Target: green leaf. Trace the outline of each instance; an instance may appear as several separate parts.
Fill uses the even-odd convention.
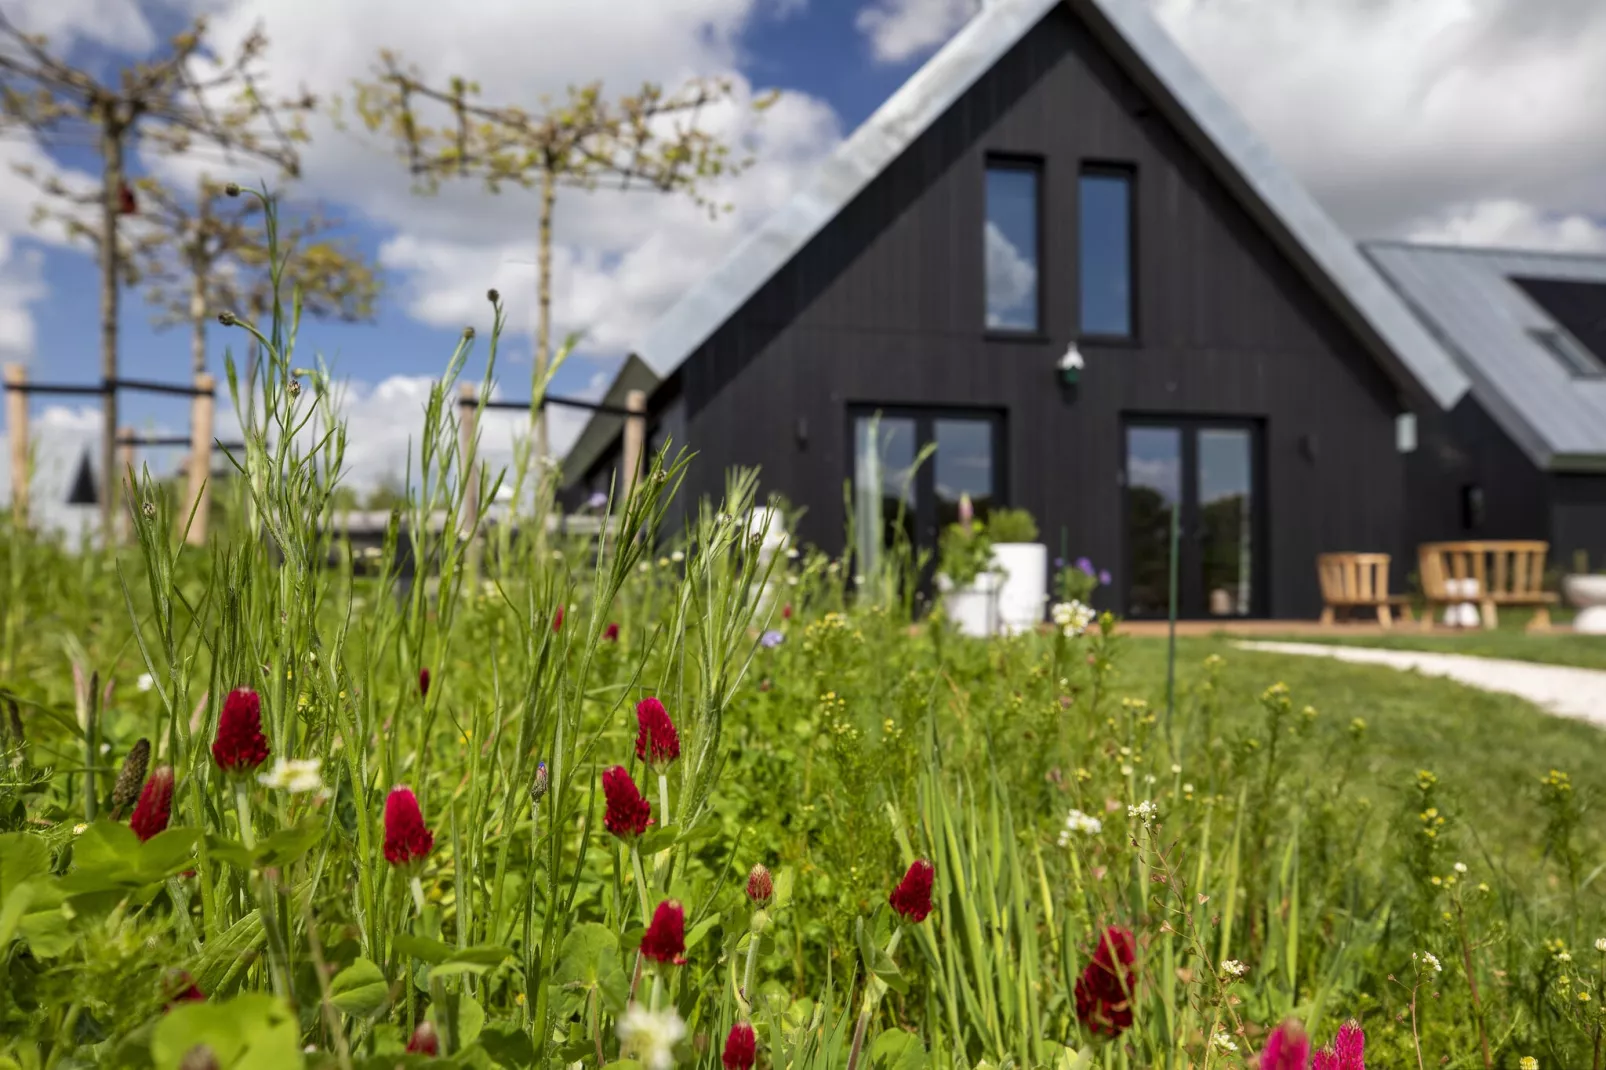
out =
[[[675,845],[693,845],[710,839],[716,836],[720,831],[719,822],[711,820],[704,820],[693,826],[681,830],[674,840]]]
[[[318,841],[323,831],[323,822],[309,819],[297,825],[277,831],[257,845],[254,854],[255,865],[262,868],[283,868],[304,857]]]
[[[13,888],[34,877],[46,875],[49,870],[49,847],[44,839],[33,834],[17,832],[0,835],[0,900],[4,899]]]
[[[299,1026],[293,1013],[281,1000],[267,994],[250,993],[226,1001],[185,1003],[166,1014],[157,1026],[152,1039],[152,1053],[157,1066],[177,1067],[187,1052],[200,1043],[212,1048],[220,1070],[290,1070],[304,1065]]]
[[[249,869],[252,864],[252,853],[240,843],[220,836],[208,834],[204,840],[208,854],[212,858],[224,861],[243,869]]]
[[[157,883],[175,874],[190,868],[195,846],[199,839],[198,829],[180,827],[167,829],[141,844],[139,850],[139,876],[142,883]]]
[[[463,974],[481,974],[501,964],[513,953],[509,948],[491,945],[478,945],[461,950],[453,950],[440,962],[431,964],[430,978],[441,978]]]
[[[534,1061],[534,1051],[529,1039],[522,1030],[512,1026],[500,1025],[486,1028],[479,1037],[479,1043],[498,1064],[510,1068],[523,1068]]]
[[[559,962],[553,978],[561,985],[600,993],[610,1010],[622,1010],[627,994],[627,979],[620,961],[618,940],[610,929],[598,923],[582,923],[568,933],[560,947]]]
[[[636,849],[642,858],[646,859],[653,855],[674,845],[677,838],[678,830],[672,827],[654,829],[643,835],[637,842]]]
[[[871,1046],[869,1052],[872,1063],[884,1070],[924,1070],[927,1060],[927,1054],[920,1038],[912,1033],[897,1029],[891,1029],[878,1036]]]
[[[0,954],[9,946],[16,934],[25,912],[32,901],[35,887],[32,883],[24,882],[10,889],[0,901]]]
[[[128,826],[114,822],[102,820],[92,823],[73,843],[74,871],[85,874],[117,875],[114,879],[134,873],[139,868],[141,844],[138,837]]]
[[[432,965],[444,962],[453,953],[453,949],[440,941],[403,932],[393,937],[393,946],[396,951],[412,956]]]
[[[337,1009],[356,1017],[372,1017],[387,1004],[389,995],[389,986],[379,967],[367,959],[359,958],[354,963],[336,975],[330,983],[330,1001]]]
[[[707,917],[694,927],[685,937],[684,943],[688,951],[693,948],[704,939],[710,930],[722,920],[718,914]]]
[[[785,866],[773,875],[773,900],[770,909],[772,914],[778,912],[789,904],[793,894],[795,878],[795,872],[792,866]]]
[[[466,992],[461,995],[457,1010],[457,1036],[454,1042],[461,1048],[472,1044],[479,1038],[487,1016],[481,1004]]]

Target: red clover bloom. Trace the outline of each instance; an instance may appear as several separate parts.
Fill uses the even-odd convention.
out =
[[[555,634],[561,630],[564,620],[564,607],[560,605],[556,610],[553,621],[552,630]]]
[[[427,698],[430,686],[431,678],[430,670],[426,667],[419,669],[418,680],[418,684],[421,698]]]
[[[1309,1041],[1297,1020],[1289,1019],[1272,1031],[1262,1051],[1259,1066],[1260,1070],[1305,1070],[1308,1064],[1309,1052]]]
[[[752,1027],[747,1021],[738,1021],[731,1029],[726,1040],[721,1059],[724,1070],[751,1070],[756,1060],[756,1036]]]
[[[1346,1022],[1340,1027],[1333,1046],[1319,1051],[1315,1054],[1312,1070],[1365,1070],[1364,1059],[1365,1036],[1360,1024],[1353,1019]]]
[[[640,951],[642,955],[661,963],[679,965],[685,963],[684,912],[682,905],[677,900],[666,900],[658,904],[651,923],[642,937]]]
[[[1131,997],[1134,984],[1135,939],[1129,930],[1110,926],[1101,937],[1092,959],[1075,984],[1074,993],[1077,1016],[1084,1026],[1094,1033],[1114,1037],[1131,1027],[1133,1019]]]
[[[170,820],[174,778],[173,770],[166,765],[156,769],[144,786],[130,819],[130,827],[143,843],[167,828]]]
[[[680,755],[680,744],[677,731],[661,701],[654,697],[647,697],[637,705],[638,733],[636,740],[636,756],[650,767],[657,768],[673,763]]]
[[[410,789],[404,786],[396,786],[387,797],[384,813],[384,837],[383,850],[386,861],[395,866],[404,866],[424,859],[433,848],[433,835],[424,824],[416,797]]]
[[[900,883],[889,896],[890,906],[907,921],[917,924],[923,921],[932,909],[931,899],[934,877],[934,867],[927,859],[917,859],[909,868]]]
[[[417,1025],[405,1049],[407,1053],[439,1056],[439,1042],[438,1035],[433,1025],[429,1020],[425,1019]]]
[[[606,803],[604,823],[606,830],[620,839],[631,840],[643,834],[651,823],[650,804],[640,793],[626,768],[615,765],[602,773],[602,785]]]
[[[225,773],[243,775],[251,773],[266,760],[269,754],[269,744],[261,729],[260,697],[255,691],[241,688],[230,692],[224,702],[212,751],[215,762]]]
[[[746,884],[746,895],[755,906],[762,909],[768,905],[773,895],[773,880],[769,871],[761,864],[755,864],[750,872]]]
[[[207,998],[189,973],[182,970],[174,970],[169,972],[163,986],[165,994],[164,1012],[182,1003],[203,1001]]]
[[[615,642],[619,641],[620,628],[617,622],[610,622],[606,628],[603,637],[604,641]]]

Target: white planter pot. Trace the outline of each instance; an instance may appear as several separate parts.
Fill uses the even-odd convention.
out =
[[[998,598],[999,629],[1007,634],[1016,634],[1033,629],[1043,620],[1044,606],[1047,599],[1047,548],[1045,544],[1025,543],[997,543],[992,550],[995,568],[1004,575]]]
[[[956,626],[962,635],[978,638],[986,638],[997,634],[999,630],[999,591],[1003,577],[997,573],[983,573],[965,587],[957,589],[946,576],[939,574],[936,578],[936,584],[942,596],[944,613]]]
[[[1586,634],[1606,634],[1606,575],[1576,574],[1565,576],[1562,581],[1563,592],[1569,603],[1579,610],[1573,621],[1574,632]]]
[[[1447,605],[1444,611],[1443,623],[1450,627],[1476,627],[1482,622],[1478,606],[1471,602]],[[1475,598],[1479,595],[1478,581],[1472,577],[1464,579],[1446,579],[1444,583],[1446,593],[1452,597]]]

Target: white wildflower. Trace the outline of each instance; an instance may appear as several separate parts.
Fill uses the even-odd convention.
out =
[[[1146,824],[1153,818],[1157,816],[1157,808],[1151,800],[1145,800],[1136,805],[1128,807],[1129,818],[1141,821]]]
[[[316,758],[296,760],[287,760],[280,756],[269,772],[258,775],[258,781],[266,787],[290,791],[292,794],[318,791],[323,788],[320,773],[321,760]]]
[[[1134,767],[1129,764],[1125,764],[1121,766],[1121,772],[1123,776],[1131,776],[1134,771]]]
[[[1420,955],[1416,952],[1412,953],[1413,962],[1419,962],[1423,963],[1425,967],[1435,973],[1442,972],[1442,966],[1439,960],[1432,953],[1423,951]]]
[[[1194,793],[1194,785],[1191,783],[1184,783],[1182,786],[1182,790],[1185,794],[1190,795]]]
[[[1094,610],[1077,600],[1058,603],[1051,608],[1051,616],[1056,626],[1060,627],[1067,638],[1073,638],[1083,633],[1091,624],[1095,618]]]
[[[1221,968],[1224,975],[1234,977],[1241,977],[1247,972],[1248,968],[1246,964],[1239,960],[1228,959],[1222,962]]]
[[[1068,846],[1072,834],[1079,833],[1091,836],[1099,834],[1102,830],[1102,822],[1097,818],[1087,814],[1077,809],[1072,809],[1067,816],[1064,831],[1060,834],[1060,846]]]
[[[74,836],[81,835],[88,827],[87,823],[79,823],[74,825],[72,831]]]
[[[1213,1038],[1212,1042],[1215,1047],[1220,1051],[1228,1053],[1236,1052],[1238,1048],[1236,1044],[1227,1032],[1217,1032]]]
[[[658,1012],[648,1011],[637,1003],[632,1003],[618,1022],[618,1034],[624,1051],[634,1054],[647,1070],[670,1070],[675,1061],[672,1047],[685,1036],[685,1024],[673,1008]]]
[[[140,674],[137,680],[137,687],[140,692],[148,692],[154,688],[154,677],[150,672]]]
[[[788,547],[786,551],[786,557],[789,559],[794,560],[799,557],[799,551],[794,547]]]
[[[1180,764],[1173,763],[1171,767],[1171,771],[1173,775],[1179,775],[1182,771]]]
[[[1459,874],[1464,874],[1468,872],[1468,867],[1463,862],[1457,861],[1452,868]]]
[[[1596,939],[1594,946],[1598,952],[1606,953],[1606,937]]]
[[[1554,955],[1555,961],[1563,963],[1570,962],[1572,958],[1569,952],[1563,950]]]
[[[684,552],[677,550],[670,555],[670,560],[675,563],[680,563],[684,561],[685,557]]]

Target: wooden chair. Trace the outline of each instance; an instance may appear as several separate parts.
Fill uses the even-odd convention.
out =
[[[1422,589],[1430,608],[1423,618],[1424,629],[1432,625],[1434,608],[1470,602],[1479,604],[1482,627],[1490,630],[1498,625],[1498,607],[1504,605],[1534,608],[1528,628],[1542,631],[1550,626],[1550,606],[1558,602],[1558,595],[1543,589],[1549,543],[1541,541],[1498,541],[1429,543],[1419,547],[1419,564]],[[1477,594],[1470,596],[1451,593],[1446,580],[1474,580]]]
[[[1328,553],[1318,555],[1317,564],[1324,605],[1320,620],[1323,626],[1333,626],[1338,610],[1371,609],[1375,612],[1379,624],[1386,628],[1392,627],[1393,620],[1391,610],[1397,607],[1403,621],[1413,620],[1409,597],[1391,596],[1388,590],[1391,555],[1380,553]]]

